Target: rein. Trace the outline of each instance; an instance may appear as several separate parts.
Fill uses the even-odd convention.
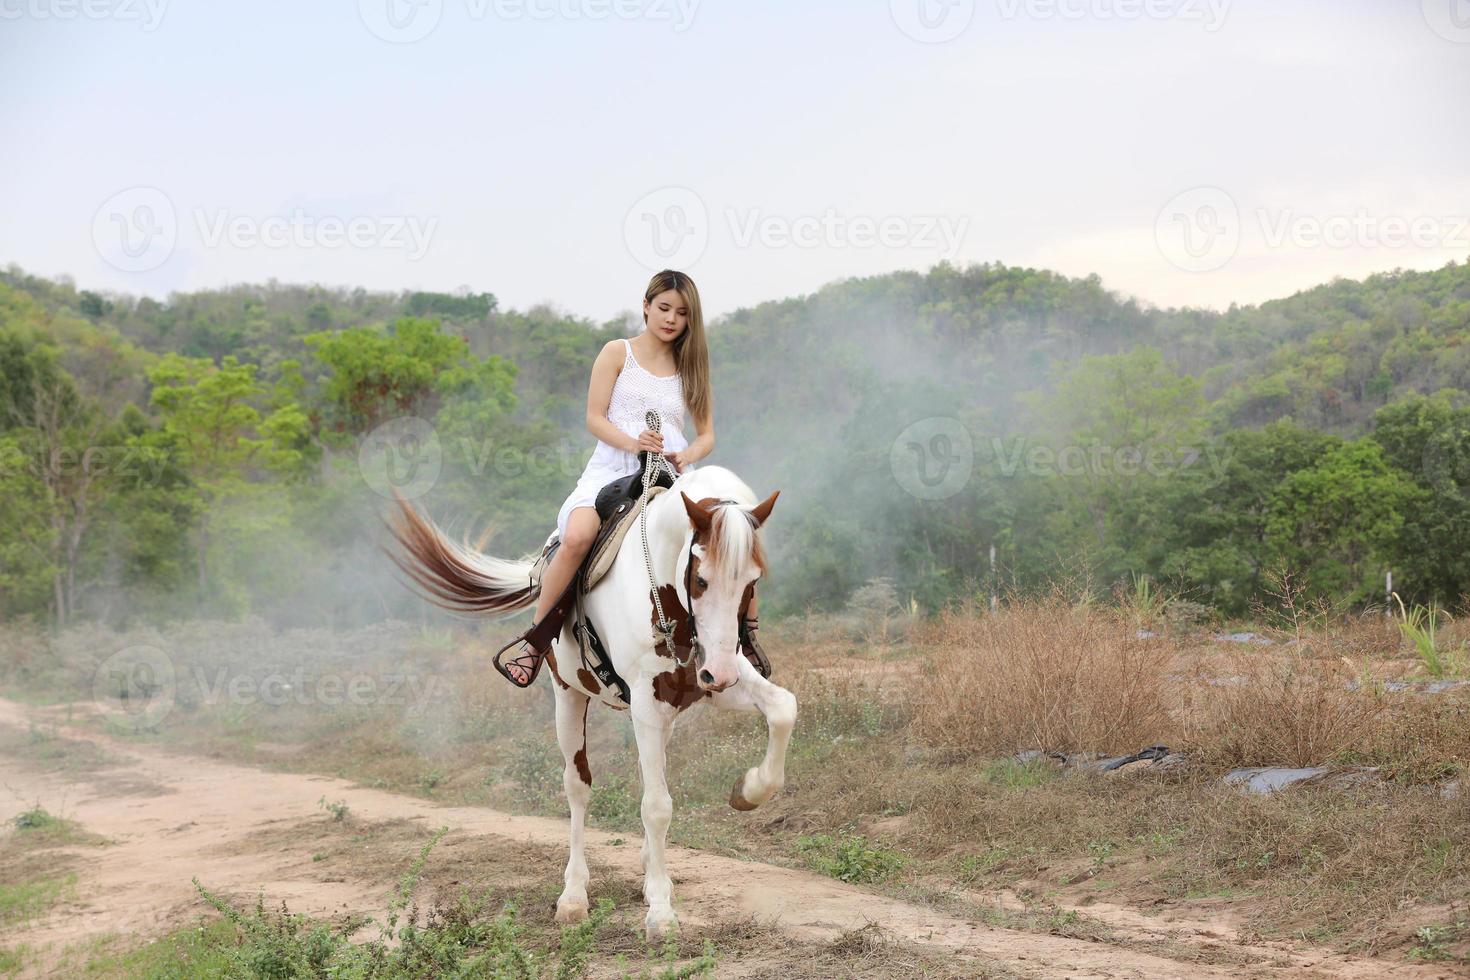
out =
[[[690,652],[689,657],[680,657],[674,642],[675,623],[666,617],[653,569],[646,526],[650,493],[658,467],[669,467],[661,451],[651,454],[642,476],[642,503],[639,521],[646,568],[648,573],[658,620],[657,628],[670,657],[678,664],[687,665],[692,658],[697,666],[704,666],[705,656],[697,634],[697,623],[693,612],[690,579],[692,567],[694,535],[691,536],[683,582],[686,599],[685,608],[689,618]],[[661,420],[657,413],[650,410],[645,413],[645,421],[648,428],[656,432],[660,432]],[[738,503],[734,499],[719,500],[719,503]]]

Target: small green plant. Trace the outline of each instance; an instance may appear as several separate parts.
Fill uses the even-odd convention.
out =
[[[1046,784],[1056,778],[1058,773],[1057,767],[1048,758],[1024,762],[1009,758],[995,760],[988,764],[983,774],[985,781],[1010,789],[1025,789]]]
[[[1454,954],[1446,947],[1446,943],[1454,940],[1467,930],[1467,922],[1461,920],[1453,925],[1428,925],[1416,930],[1415,937],[1419,942],[1408,952],[1409,958],[1429,961],[1442,961],[1463,959]]]
[[[1399,603],[1400,615],[1397,625],[1401,633],[1416,650],[1428,674],[1437,678],[1462,670],[1465,663],[1465,644],[1449,649],[1441,649],[1437,635],[1440,619],[1448,619],[1448,615],[1434,603],[1428,606],[1416,604],[1410,611],[1396,592],[1392,597]]]
[[[1004,865],[1012,853],[1006,846],[996,846],[983,853],[966,855],[959,860],[958,880],[968,884],[976,882]]]
[[[39,830],[51,830],[58,829],[64,825],[65,821],[50,814],[38,804],[12,818],[12,822],[17,829],[22,831]]]
[[[1125,604],[1137,624],[1141,626],[1154,623],[1163,613],[1167,604],[1167,599],[1163,593],[1155,587],[1150,577],[1145,574],[1132,573],[1132,587]]]
[[[349,811],[349,806],[345,801],[339,800],[328,802],[323,795],[319,800],[319,806],[331,813],[333,817],[334,821],[340,822],[344,820]]]
[[[443,777],[442,773],[438,769],[433,769],[426,773],[421,779],[421,784],[427,792],[432,793],[442,781]]]
[[[646,967],[636,977],[626,970],[626,957],[620,956],[618,962],[624,970],[624,977],[628,980],[685,980],[713,972],[717,964],[715,950],[712,943],[707,939],[700,957],[682,966],[678,964],[678,944],[676,935],[670,934],[664,941],[659,955],[662,968],[655,974],[650,967]]]
[[[63,898],[75,892],[77,880],[75,872],[63,876],[40,878],[17,882],[0,882],[0,925],[26,922],[38,916]]]
[[[799,836],[795,843],[796,849],[814,869],[837,879],[852,883],[871,883],[884,880],[902,868],[904,861],[898,852],[878,844],[869,842],[865,836],[843,833],[836,837],[825,834]]]
[[[641,795],[629,781],[621,778],[600,779],[591,789],[588,814],[602,826],[610,828],[626,828],[631,829],[640,825],[641,817]]]
[[[542,801],[556,796],[561,789],[564,761],[559,750],[554,743],[539,733],[519,735],[513,742],[502,774],[516,785],[522,796],[533,801]]]

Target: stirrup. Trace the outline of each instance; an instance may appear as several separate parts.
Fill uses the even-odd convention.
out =
[[[538,650],[531,644],[531,633],[537,627],[533,626],[503,646],[495,655],[492,661],[494,668],[511,683],[518,688],[529,688],[537,678],[550,647]],[[517,679],[508,669],[506,663],[514,664],[528,672],[528,678],[523,682]],[[531,646],[530,653],[519,653],[503,662],[504,655],[513,647],[522,645]],[[528,668],[527,660],[534,660]]]
[[[558,598],[540,621],[534,624],[497,651],[492,662],[496,670],[518,688],[528,688],[536,679],[555,638],[560,634],[567,612],[575,600],[582,578],[580,569],[572,577]],[[502,662],[505,653],[512,647],[523,643],[529,645],[532,652],[518,654],[508,660],[525,668],[526,661],[534,657],[534,663],[531,667],[529,679],[522,683],[513,676]]]
[[[742,618],[739,629],[739,640],[741,651],[762,676],[767,679],[771,676],[772,668],[769,660],[753,634],[758,627],[758,618]]]

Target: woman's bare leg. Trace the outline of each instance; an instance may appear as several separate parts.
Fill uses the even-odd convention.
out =
[[[542,578],[540,591],[533,616],[533,624],[541,622],[554,603],[569,583],[589,550],[601,523],[594,507],[577,507],[570,512],[565,534]],[[523,681],[530,676],[531,670],[524,662],[525,654],[514,659],[501,661],[508,671],[519,680]],[[529,654],[529,643],[524,647]]]

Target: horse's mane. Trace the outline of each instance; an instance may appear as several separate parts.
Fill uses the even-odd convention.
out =
[[[759,502],[752,490],[729,469],[712,465],[702,467],[680,476],[665,495],[678,502],[680,490],[696,501],[710,497],[736,500],[734,504],[714,504],[710,539],[705,545],[705,555],[701,563],[722,580],[748,576],[750,572],[747,562],[763,573],[768,569],[760,534],[748,512]]]

